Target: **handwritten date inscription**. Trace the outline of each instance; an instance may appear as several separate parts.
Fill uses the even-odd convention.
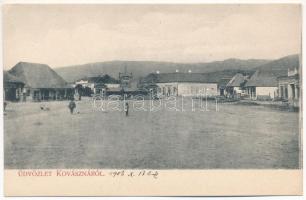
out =
[[[158,173],[159,175],[158,171],[150,170],[131,171],[121,170],[117,171],[113,171],[109,173],[112,177],[121,177],[125,176],[132,177],[145,177],[145,176],[149,177],[158,178]]]

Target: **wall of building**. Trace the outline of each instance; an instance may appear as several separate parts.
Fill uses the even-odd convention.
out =
[[[193,96],[202,95],[213,96],[217,96],[218,94],[218,90],[217,83],[179,83],[178,86],[178,95]]]
[[[112,84],[106,83],[108,84],[105,84],[107,88],[120,88],[120,84]]]
[[[278,87],[256,87],[256,97],[259,98],[259,96],[268,96],[273,99],[274,98],[278,96]]]
[[[285,99],[290,100],[299,99],[300,93],[300,89],[298,84],[289,84],[281,83],[283,84],[279,84],[279,97]]]
[[[22,101],[23,99],[23,85],[16,83],[5,83],[4,88],[4,100],[13,101]]]
[[[233,87],[234,92],[237,94],[241,94],[245,93],[245,90],[240,87]]]
[[[50,101],[55,100],[62,100],[67,99],[73,96],[75,93],[73,88],[67,89],[48,89],[30,88],[25,88],[23,92],[23,101],[42,101],[46,100]]]
[[[256,87],[254,86],[250,86],[246,88],[246,91],[249,99],[256,100]]]
[[[202,95],[213,96],[217,96],[218,94],[218,90],[217,83],[157,83],[157,84],[159,88],[157,93],[160,97],[160,95],[169,96],[173,95],[176,96],[193,96]]]
[[[298,100],[300,96],[300,86],[299,79],[294,77],[288,77],[288,78],[280,80],[279,81],[279,86],[278,84],[279,90],[279,97],[283,99],[292,100]]]
[[[157,83],[158,88],[157,93],[158,96],[176,96],[178,95],[177,90],[178,87],[178,83],[174,82],[172,83]]]

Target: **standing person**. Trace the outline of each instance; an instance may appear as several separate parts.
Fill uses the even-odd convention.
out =
[[[128,102],[126,102],[125,105],[124,109],[126,114],[126,116],[128,116],[129,106]]]
[[[73,114],[73,112],[76,107],[76,105],[73,98],[72,97],[71,101],[70,101],[68,106],[70,110],[70,113]]]
[[[4,101],[4,111],[6,111],[7,103],[8,102]]]

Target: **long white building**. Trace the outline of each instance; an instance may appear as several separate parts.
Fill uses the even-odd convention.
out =
[[[218,91],[218,80],[215,80],[215,78],[207,74],[191,73],[175,73],[169,73],[151,74],[145,78],[148,80],[150,80],[158,86],[157,91],[157,96],[197,96],[202,95],[213,96],[217,96],[219,92]]]

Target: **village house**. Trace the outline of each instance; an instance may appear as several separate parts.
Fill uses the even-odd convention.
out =
[[[22,95],[23,101],[32,101],[53,100],[59,100],[71,98],[73,97],[74,90],[73,87],[67,84],[62,77],[61,77],[53,70],[47,65],[43,64],[32,63],[24,62],[20,62],[15,65],[12,69],[7,72],[16,77],[24,83],[24,86],[22,91]]]
[[[23,99],[23,93],[24,83],[17,77],[7,72],[4,72],[3,75],[4,96],[4,100],[9,101],[22,101]]]
[[[147,82],[154,82],[158,86],[157,90],[157,94],[159,97],[172,96],[197,96],[201,95],[214,96],[218,96],[218,81],[214,77],[207,74],[193,73],[181,73],[178,72],[174,73],[164,73],[150,74],[145,78]]]
[[[245,85],[247,81],[247,77],[240,73],[238,73],[227,83],[226,88],[226,94],[228,97],[235,98],[240,98],[246,95],[246,92]]]
[[[298,100],[300,96],[300,80],[298,70],[298,68],[290,69],[288,67],[288,72],[287,76],[282,76],[278,78],[278,82],[279,96],[282,100],[287,100],[291,101]]]
[[[75,82],[75,84],[76,92],[75,90],[76,95],[80,95],[81,91],[83,91],[87,88],[89,88],[94,95],[105,93],[107,89],[108,90],[117,89],[117,91],[120,87],[120,85],[119,81],[108,75],[102,75],[104,76],[99,75],[97,76],[87,77],[79,80]]]
[[[278,97],[278,81],[276,76],[273,76],[257,70],[251,77],[247,82],[245,85],[247,93],[249,98],[255,100],[271,100],[277,97]]]

